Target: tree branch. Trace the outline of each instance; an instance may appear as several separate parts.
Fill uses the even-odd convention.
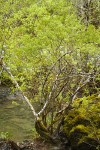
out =
[[[25,96],[18,83],[8,68],[7,68],[5,63],[3,61],[2,66],[3,70],[5,70],[10,76],[17,89],[20,90],[24,99],[27,103],[32,111],[33,114],[37,119],[38,115],[37,113],[36,113],[34,108],[27,97]]]

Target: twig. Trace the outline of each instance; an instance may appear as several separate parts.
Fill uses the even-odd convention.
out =
[[[65,55],[69,54],[69,52],[64,53],[61,57],[58,58],[56,62],[52,65],[48,73],[49,74],[47,74],[42,87],[42,93],[44,93],[44,87],[50,74],[52,69],[55,67],[56,63],[62,59]],[[71,53],[71,52],[70,51],[70,53]]]
[[[71,102],[72,104],[73,102],[74,101],[79,90],[89,82],[91,77],[90,78],[90,74],[87,79],[87,81],[86,79],[84,83],[83,81],[84,79],[83,77],[82,80],[80,82],[82,85],[77,88],[72,97]],[[82,83],[83,82],[83,85]]]
[[[48,97],[48,99],[45,103],[43,107],[38,114],[38,115],[42,114],[45,109],[47,106],[52,96],[52,94],[56,87],[55,85],[58,78],[58,74],[57,73],[56,78],[53,85],[52,89]]]

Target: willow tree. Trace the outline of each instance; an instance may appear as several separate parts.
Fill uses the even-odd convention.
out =
[[[43,137],[49,140],[53,140],[53,135],[57,136],[60,131],[63,120],[63,116],[71,109],[71,105],[77,97],[90,94],[89,87],[91,82],[93,88],[98,92],[97,82],[100,82],[99,78],[99,59],[100,49],[99,45],[100,41],[99,36],[100,28],[96,29],[95,26],[91,25],[86,26],[77,18],[76,11],[71,2],[64,0],[59,0],[59,2],[55,0],[43,1],[12,1],[10,0],[6,1],[1,1],[0,18],[1,22],[0,23],[1,28],[0,33],[1,39],[0,43],[1,51],[0,62],[1,72],[1,84],[4,77],[8,73],[8,78],[12,81],[16,88],[21,91],[24,98],[27,103],[32,111],[36,119],[35,126],[38,133]],[[30,101],[30,95],[25,96],[24,89],[30,91],[32,101],[37,102],[40,106],[37,112]]]

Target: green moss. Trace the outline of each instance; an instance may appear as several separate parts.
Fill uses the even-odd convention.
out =
[[[88,131],[86,127],[83,125],[78,125],[74,127],[73,127],[69,134],[69,138],[73,146],[78,145],[80,142],[81,144],[81,142],[83,138],[83,137],[88,135]]]
[[[78,125],[72,128],[71,132],[70,130],[70,134],[71,134],[77,131],[77,132],[82,133],[88,133],[88,132],[87,128],[83,125],[79,124],[81,125]]]
[[[50,141],[52,141],[52,138],[49,132],[45,126],[44,125],[40,118],[37,118],[36,122],[35,123],[35,128],[38,134],[44,139]]]
[[[76,99],[73,104],[73,109],[69,111],[69,114],[65,115],[65,118],[63,128],[65,132],[69,138],[72,144],[72,145],[77,146],[83,142],[83,141],[87,142],[87,139],[93,139],[98,141],[99,144],[100,142],[100,97],[99,97],[96,95],[91,95],[93,96],[84,97],[80,99]]]

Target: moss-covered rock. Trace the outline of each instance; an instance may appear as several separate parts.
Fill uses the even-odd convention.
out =
[[[84,97],[80,99],[77,99],[73,102],[72,107],[73,105],[73,109],[69,110],[69,113],[66,115],[65,116],[63,130],[64,128],[64,131],[67,135],[68,136],[72,146],[75,147],[79,147],[83,145],[88,146],[86,147],[91,147],[91,146],[96,149],[97,147],[99,150],[100,142],[100,97],[96,95],[91,95],[93,96]]]

